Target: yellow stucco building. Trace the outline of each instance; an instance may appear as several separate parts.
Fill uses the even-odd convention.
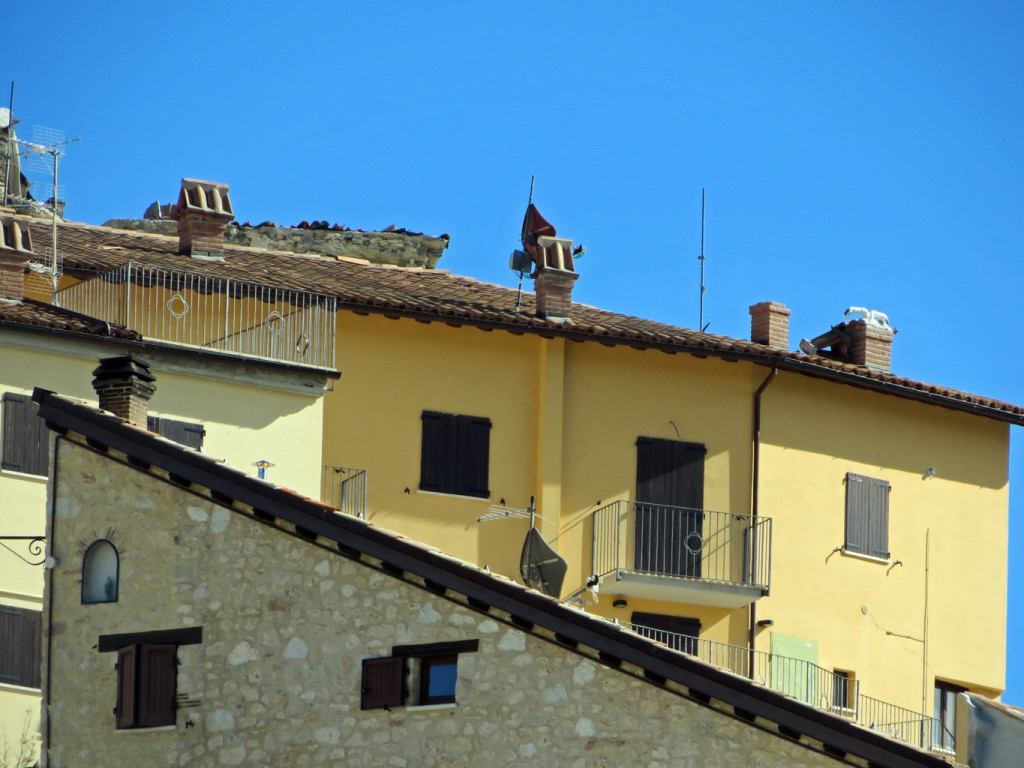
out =
[[[884,316],[866,311],[791,352],[786,308],[768,301],[751,306],[751,340],[724,338],[572,303],[572,241],[523,232],[537,293],[525,295],[432,268],[429,258],[406,267],[350,257],[361,242],[376,255],[380,242],[403,244],[418,234],[346,232],[256,232],[234,226],[226,186],[186,180],[177,206],[178,221],[131,230],[69,224],[61,226],[62,304],[107,319],[125,319],[145,337],[212,347],[262,328],[275,337],[270,349],[244,345],[229,352],[341,372],[322,401],[322,421],[301,435],[301,455],[284,443],[268,445],[264,458],[279,464],[286,455],[323,475],[323,500],[516,581],[524,578],[521,555],[531,521],[568,566],[563,583],[532,577],[531,584],[732,671],[920,746],[948,749],[954,696],[961,688],[996,697],[1004,689],[1008,427],[1024,422],[1024,410],[1017,406],[909,380],[890,372],[892,330]],[[213,296],[222,296],[232,319],[255,307],[253,317],[229,333],[199,329],[190,343],[183,326],[209,315]],[[34,383],[75,394],[63,381]],[[963,551],[986,551],[966,568]]]

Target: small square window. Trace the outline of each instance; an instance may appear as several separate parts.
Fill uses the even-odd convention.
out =
[[[419,704],[427,704],[454,703],[457,677],[457,665],[458,657],[453,655],[422,658],[420,665],[420,689]]]
[[[466,496],[486,498],[490,496],[488,477],[489,469],[489,440],[491,425],[489,418],[424,411],[422,415],[421,469],[420,490]]]
[[[478,651],[479,640],[462,641],[403,646],[395,646],[390,657],[363,659],[362,671],[361,709],[387,709],[408,704],[418,706],[455,703],[458,674],[458,654]]]

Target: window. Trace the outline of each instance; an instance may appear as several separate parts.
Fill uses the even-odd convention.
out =
[[[833,670],[833,678],[831,707],[832,711],[845,716],[852,716],[856,708],[856,701],[858,693],[856,680],[850,671]]]
[[[956,702],[958,694],[968,690],[964,687],[942,681],[935,680],[934,701],[932,728],[932,747],[952,751],[955,747],[956,715]]]
[[[31,688],[40,688],[40,680],[41,656],[40,658],[42,615],[40,611],[19,608],[0,604],[0,683]]]
[[[117,602],[119,582],[119,557],[116,549],[110,541],[102,539],[92,543],[86,551],[83,559],[81,603],[85,604],[111,602]]]
[[[406,704],[411,691],[414,695],[413,705],[455,704],[458,673],[458,654],[478,651],[479,640],[469,640],[419,645],[395,646],[390,657],[363,659],[362,668],[361,709],[388,709]]]
[[[202,450],[205,430],[202,424],[175,420],[167,418],[149,415],[147,419],[147,429],[182,445],[198,450]]]
[[[420,490],[486,498],[490,496],[488,481],[490,420],[486,418],[424,411],[422,415],[422,438]]]
[[[28,396],[8,392],[3,394],[2,433],[2,468],[27,474],[46,476],[48,472],[48,438],[46,424],[38,415],[38,405]]]
[[[182,645],[202,643],[202,627],[187,628],[117,635],[100,636],[98,647],[100,652],[117,652],[117,684],[115,715],[116,729],[125,729],[175,725],[177,705],[177,650]]]
[[[693,655],[698,655],[698,641],[701,624],[700,620],[695,618],[639,612],[633,612],[631,616],[631,622],[635,631],[642,635],[663,643],[671,648]]]
[[[890,486],[887,481],[847,472],[846,481],[846,539],[844,548],[849,552],[885,559],[889,558],[888,535],[889,503]]]

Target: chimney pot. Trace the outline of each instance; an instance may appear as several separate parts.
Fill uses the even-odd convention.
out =
[[[148,402],[155,392],[155,379],[147,362],[129,355],[100,359],[100,365],[93,372],[94,377],[92,384],[98,395],[100,408],[110,412],[124,420],[142,427],[146,427]]]
[[[227,185],[192,179],[182,179],[177,207],[179,242],[179,253],[206,260],[223,260],[224,238],[228,226],[234,217]]]
[[[12,217],[0,217],[0,301],[19,302],[24,298],[24,275],[27,262],[33,255],[29,231],[27,227],[23,230],[18,222]]]
[[[789,318],[792,313],[785,305],[776,302],[766,301],[750,306],[749,311],[751,318],[751,341],[782,350],[789,350]]]

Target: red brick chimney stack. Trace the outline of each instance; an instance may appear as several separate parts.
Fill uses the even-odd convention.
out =
[[[749,312],[751,316],[751,341],[782,350],[789,350],[789,318],[792,312],[782,304],[768,301],[749,306]]]
[[[228,185],[191,179],[182,179],[176,211],[179,237],[179,253],[186,254],[198,259],[223,260],[224,238],[228,225],[234,219]]]
[[[850,354],[851,362],[878,371],[891,372],[891,348],[894,335],[896,331],[891,326],[876,324],[864,319],[858,319],[846,323],[846,330],[851,338]]]
[[[19,223],[12,217],[0,217],[0,301],[20,302],[24,295],[24,275],[27,262],[33,256],[29,228],[22,229]]]
[[[94,378],[92,384],[98,395],[100,407],[129,422],[145,428],[147,421],[148,402],[155,392],[155,378],[150,372],[149,363],[129,355],[100,359],[100,365],[93,372]]]

